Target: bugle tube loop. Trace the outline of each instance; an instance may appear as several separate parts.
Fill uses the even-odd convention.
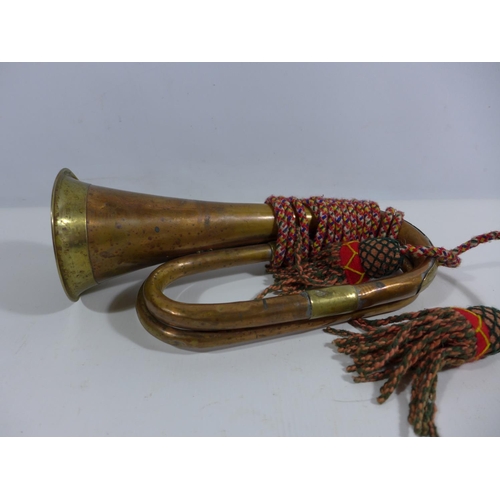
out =
[[[421,290],[430,283],[437,267],[433,259],[420,259],[408,264],[407,271],[399,275],[354,285],[342,285],[310,290],[297,294],[230,303],[208,304],[188,304],[179,302],[166,297],[163,292],[173,282],[182,277],[205,271],[259,262],[265,262],[271,260],[274,244],[259,245],[207,252],[181,257],[160,266],[146,280],[140,290],[137,303],[137,312],[144,327],[156,337],[166,342],[190,348],[218,347],[286,334],[336,323],[363,316],[370,316],[394,311],[413,301]],[[408,241],[428,241],[424,234],[405,221],[401,229],[401,237]]]

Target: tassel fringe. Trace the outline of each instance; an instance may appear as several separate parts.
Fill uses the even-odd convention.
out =
[[[372,382],[386,379],[377,401],[381,404],[386,401],[406,377],[410,376],[412,386],[408,420],[417,435],[424,436],[438,436],[434,420],[436,409],[435,403],[438,373],[445,369],[456,367],[497,351],[500,331],[500,311],[492,308],[476,307],[465,310],[453,308],[437,308],[424,310],[419,312],[396,315],[380,320],[356,320],[351,323],[367,333],[358,333],[329,327],[325,330],[340,337],[334,341],[340,353],[348,354],[353,359],[353,364],[347,368],[347,372],[357,372],[354,382]],[[479,348],[487,335],[487,346]]]

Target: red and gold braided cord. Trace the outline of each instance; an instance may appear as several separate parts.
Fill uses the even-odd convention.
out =
[[[451,250],[448,250],[442,247],[430,247],[407,245],[401,246],[401,254],[410,254],[416,257],[429,257],[437,259],[438,263],[443,266],[452,268],[460,266],[461,260],[459,255],[481,244],[500,239],[500,231],[493,231],[491,232],[482,234],[475,237]]]
[[[396,240],[405,214],[392,208],[388,208],[383,215],[377,203],[371,201],[364,201],[315,197],[304,199],[270,196],[265,202],[273,207],[278,230],[275,252],[271,268],[276,269],[282,266],[293,265],[297,256],[301,259],[316,259],[324,249],[336,243],[354,240],[363,240],[368,238],[388,236]],[[306,209],[309,209],[316,219],[317,227],[314,236],[311,237],[310,223],[307,218]]]

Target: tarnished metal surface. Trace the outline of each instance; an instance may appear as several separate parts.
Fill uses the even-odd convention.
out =
[[[141,322],[150,333],[169,343],[191,347],[215,347],[307,330],[359,317],[393,311],[412,301],[433,279],[438,264],[432,259],[406,259],[402,274],[357,285],[333,287],[317,290],[309,290],[301,294],[225,304],[185,304],[168,299],[163,293],[164,288],[179,277],[204,271],[248,263],[270,261],[274,247],[272,243],[277,231],[272,208],[266,204],[243,204],[194,201],[140,194],[94,186],[78,181],[72,172],[64,168],[55,180],[52,198],[52,227],[55,255],[63,287],[70,298],[75,301],[83,291],[106,279],[141,268],[169,261],[153,272],[144,284],[138,296],[137,309]],[[405,221],[399,235],[400,242],[427,246],[432,244],[423,233]],[[312,214],[308,212],[313,232],[317,223]]]
[[[431,259],[416,259],[405,264],[407,271],[397,275],[356,285],[343,285],[307,291],[298,294],[241,302],[210,304],[186,304],[168,298],[163,292],[173,282],[181,277],[211,270],[245,264],[268,261],[272,255],[273,243],[208,252],[181,257],[160,266],[147,278],[139,293],[136,306],[139,318],[144,327],[156,337],[171,344],[192,348],[222,347],[228,345],[303,331],[356,318],[392,312],[412,302],[420,291],[423,277],[438,265]],[[404,221],[401,232],[407,243],[431,245],[423,233]]]
[[[148,278],[144,284],[143,291],[148,310],[159,320],[178,328],[202,330],[215,330],[247,328],[306,319],[309,306],[308,299],[300,295],[284,296],[238,302],[217,304],[198,304],[180,303],[165,296],[162,291],[174,281],[184,276],[212,270],[240,265],[269,261],[272,251],[269,244],[229,249],[224,249],[181,257],[158,267]]]
[[[358,300],[358,293],[356,287],[351,285],[343,285],[339,286],[333,286],[315,290],[311,290],[306,292],[310,300],[311,305],[310,318],[318,318],[347,313],[351,313],[359,309]]]
[[[108,278],[144,267],[161,263],[176,257],[207,249],[225,248],[269,241],[273,239],[276,230],[272,208],[264,204],[238,204],[195,201],[133,193],[94,186],[90,186],[88,193],[87,210],[88,239],[92,266],[96,280],[100,282]]]
[[[139,292],[136,305],[138,317],[144,328],[152,335],[162,341],[177,347],[193,350],[215,349],[262,340],[307,332],[316,329],[320,329],[330,325],[338,324],[361,317],[369,317],[391,312],[405,307],[415,300],[416,296],[404,300],[400,300],[381,306],[358,311],[353,313],[293,322],[274,324],[258,327],[228,330],[199,331],[176,328],[160,321],[150,313],[145,303],[143,285]]]
[[[265,204],[244,204],[195,201],[135,193],[95,186],[79,181],[71,171],[64,169],[58,175],[54,185],[52,199],[52,228],[55,254],[63,287],[70,298],[75,301],[83,291],[109,278],[142,268],[158,264],[179,256],[206,250],[239,246],[272,241],[277,233],[272,207]]]
[[[97,284],[93,274],[89,256],[86,222],[86,207],[89,184],[79,182],[69,169],[63,169],[58,175],[54,184],[51,203],[51,217],[53,244],[58,270],[64,290],[71,300],[76,301],[82,291]]]

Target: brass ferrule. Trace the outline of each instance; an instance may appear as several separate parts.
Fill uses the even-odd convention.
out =
[[[359,302],[357,290],[354,286],[346,285],[341,286],[335,286],[312,290],[305,292],[309,299],[310,303],[310,319],[313,319],[353,312],[357,311]]]

